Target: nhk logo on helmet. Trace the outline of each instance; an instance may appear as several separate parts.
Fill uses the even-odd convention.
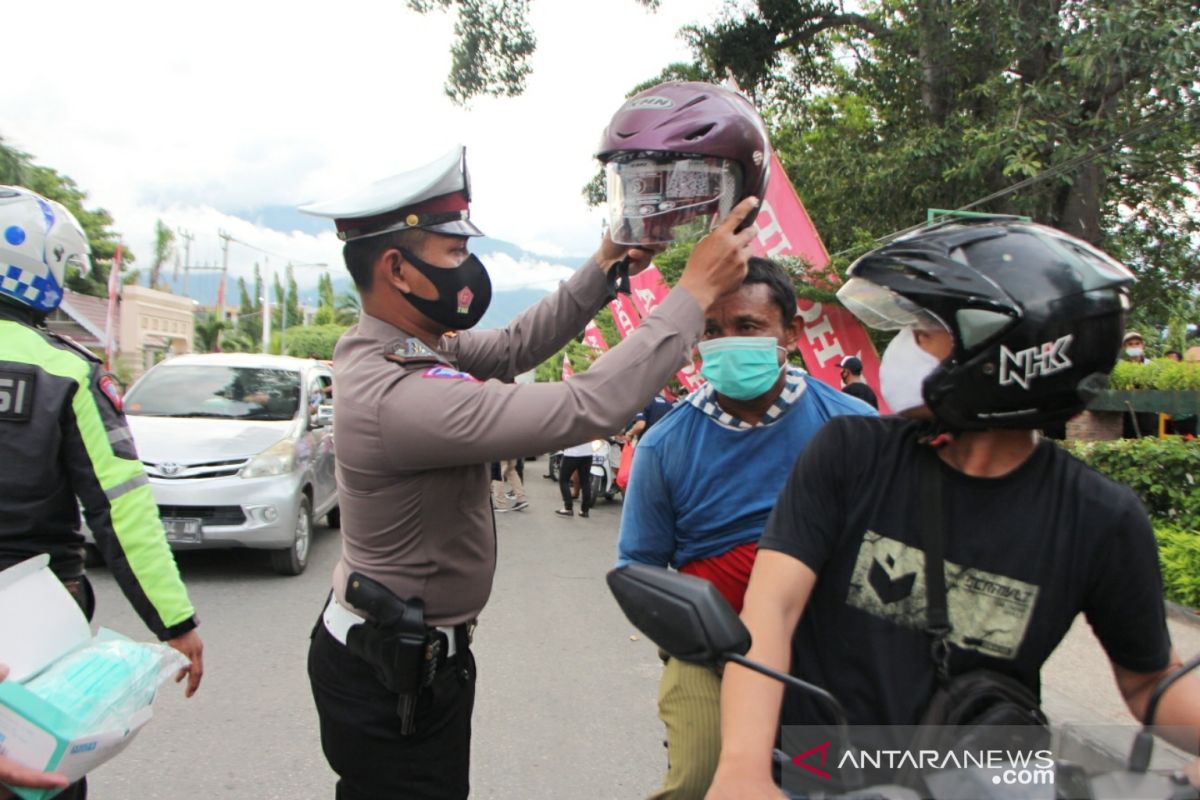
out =
[[[1073,364],[1066,352],[1073,339],[1073,335],[1068,334],[1058,339],[1028,348],[1014,353],[1005,346],[1001,344],[999,379],[999,385],[1004,386],[1016,383],[1026,390],[1033,379],[1040,376],[1048,376],[1070,368]]]

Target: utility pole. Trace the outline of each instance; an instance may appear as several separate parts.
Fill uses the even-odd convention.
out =
[[[180,228],[177,233],[184,242],[184,278],[182,292],[183,296],[188,296],[189,278],[191,265],[190,256],[190,246],[195,236],[185,229]]]
[[[218,236],[222,239],[223,259],[220,281],[218,288],[217,298],[219,319],[223,322],[225,318],[225,285],[228,268],[228,258],[229,244],[232,237],[229,233],[223,230],[218,230]]]

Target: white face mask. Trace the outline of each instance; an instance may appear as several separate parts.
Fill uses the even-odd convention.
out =
[[[1142,356],[1144,352],[1143,347],[1138,347],[1132,346],[1126,348],[1125,351],[1126,355],[1131,358],[1137,358]]]
[[[894,414],[925,405],[922,393],[922,383],[940,364],[939,360],[919,347],[912,328],[904,328],[894,337],[885,350],[880,364],[880,379],[882,396]]]

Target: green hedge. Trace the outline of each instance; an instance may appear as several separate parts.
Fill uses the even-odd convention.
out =
[[[1190,362],[1177,362],[1167,359],[1156,359],[1145,363],[1138,363],[1123,361],[1116,364],[1111,374],[1110,381],[1111,388],[1119,390],[1150,389],[1165,391],[1200,391],[1200,363]]]
[[[1172,601],[1193,609],[1200,608],[1200,533],[1167,526],[1156,526],[1155,533],[1158,543],[1166,598]]]
[[[1200,608],[1200,441],[1190,442],[1179,439],[1142,438],[1099,442],[1069,442],[1066,448],[1104,474],[1131,487],[1140,498],[1151,516],[1158,544],[1166,599],[1194,609]]]
[[[1200,441],[1189,442],[1178,438],[1148,438],[1093,442],[1072,441],[1066,445],[1071,452],[1101,472],[1133,489],[1138,494],[1155,523],[1200,533]]]
[[[332,358],[333,350],[338,340],[348,328],[338,325],[324,325],[320,326],[294,327],[288,329],[284,338],[285,347],[288,355],[303,357],[311,357],[328,360]]]

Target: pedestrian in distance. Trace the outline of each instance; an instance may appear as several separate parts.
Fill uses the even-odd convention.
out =
[[[484,264],[469,251],[470,238],[481,234],[469,218],[470,189],[464,148],[456,147],[443,157],[340,200],[303,209],[335,220],[348,269],[362,298],[362,317],[337,343],[339,411],[334,419],[343,550],[311,642],[308,667],[325,756],[338,776],[338,799],[467,797],[476,670],[470,642],[491,591],[496,555],[495,523],[489,495],[489,463],[523,452],[549,452],[611,432],[628,420],[686,359],[700,332],[705,308],[742,281],[753,231],[739,228],[758,200],[735,196],[715,227],[694,249],[677,286],[626,341],[565,382],[527,384],[510,382],[563,348],[612,297],[618,262],[634,273],[646,267],[658,244],[604,240],[594,255],[561,287],[500,330],[472,331],[491,302],[491,282]]]
[[[1159,421],[1159,414],[1151,412],[1136,412],[1131,410],[1122,413],[1122,438],[1154,437],[1158,435]],[[1144,339],[1138,331],[1127,331],[1122,339],[1124,360],[1137,364],[1150,363],[1145,354]]]
[[[519,467],[522,459],[512,458],[507,458],[495,465],[493,477],[493,499],[495,508],[498,512],[521,511],[527,509],[529,505]],[[505,485],[511,488],[506,490]]]
[[[1140,333],[1136,331],[1127,331],[1123,337],[1124,355],[1125,359],[1133,363],[1146,363],[1147,359],[1145,355],[1144,339]]]
[[[843,385],[842,391],[865,402],[873,408],[878,410],[878,402],[875,392],[865,381],[862,376],[863,368],[861,360],[857,357],[851,356],[843,359],[839,365],[841,378]]]
[[[573,476],[577,481],[580,489],[581,510],[578,516],[588,519],[590,508],[594,505],[595,499],[592,495],[590,473],[593,451],[591,440],[563,449],[559,473],[559,485],[564,507],[555,510],[556,515],[563,517],[574,517],[572,483]]]

